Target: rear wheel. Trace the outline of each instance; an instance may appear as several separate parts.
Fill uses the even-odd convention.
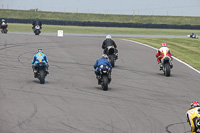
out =
[[[108,89],[108,79],[107,75],[103,75],[103,82],[102,87],[104,91],[107,91]]]
[[[7,34],[7,29],[4,29],[4,33]]]
[[[39,74],[40,72],[40,79],[39,77],[40,83],[41,84],[45,84],[45,74],[44,70],[40,70]]]
[[[40,34],[39,30],[36,30],[35,33],[35,35],[39,35]]]
[[[114,55],[110,55],[111,64],[114,69],[115,66],[115,62]]]
[[[170,75],[170,65],[171,64],[167,63],[165,65],[165,74],[168,78]]]

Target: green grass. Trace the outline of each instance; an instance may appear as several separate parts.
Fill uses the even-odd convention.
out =
[[[33,19],[37,18],[44,19],[63,20],[74,21],[89,21],[108,22],[128,23],[134,23],[153,24],[168,24],[187,25],[200,25],[200,17],[193,17],[173,16],[153,16],[135,15],[136,16],[130,15],[115,15],[101,14],[97,14],[77,13],[71,13],[51,12],[38,11],[28,10],[14,10],[0,9],[0,16],[3,18],[12,18],[29,19]]]
[[[43,25],[43,27],[42,32],[57,33],[57,30],[64,30],[64,33],[79,33],[98,34],[128,34],[147,35],[185,35],[185,36],[192,33],[192,32],[198,35],[200,35],[200,30],[190,30],[172,29],[154,29],[136,28],[125,28],[107,27],[95,27],[77,26],[67,26],[49,25]],[[30,24],[23,24],[9,23],[8,25],[9,31],[16,32],[32,32],[32,28],[31,30],[32,25]]]
[[[173,56],[174,56],[185,62],[189,64],[195,68],[199,70],[200,70],[200,39],[195,39],[187,38],[181,39],[163,38],[134,38],[129,40],[132,40],[147,44],[156,48],[160,48],[162,42],[166,42],[168,47],[171,51]]]

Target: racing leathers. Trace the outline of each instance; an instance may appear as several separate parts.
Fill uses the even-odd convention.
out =
[[[116,43],[111,39],[106,39],[103,41],[102,48],[103,50],[104,48],[104,54],[108,53],[107,52],[107,47],[110,46],[114,46],[115,50],[116,54],[115,52],[116,58],[117,60],[118,56],[118,52]]]
[[[101,67],[100,69],[101,64],[102,65],[108,66],[108,68],[110,71],[108,78],[109,78],[109,81],[111,81],[111,71],[112,67],[110,62],[108,61],[109,60],[104,57],[100,57],[102,58],[98,59],[94,65],[94,69],[97,69],[95,71],[96,77],[98,80],[98,84],[100,83],[100,79],[99,79]]]
[[[158,63],[161,63],[161,59],[166,56],[169,56],[171,59],[172,62],[172,56],[171,58],[172,55],[170,51],[167,47],[161,47],[158,51],[156,55]]]
[[[5,22],[1,22],[0,26],[1,30],[3,28],[8,28],[8,24]]]
[[[197,118],[200,117],[199,111],[200,113],[200,107],[193,107],[195,108],[191,108],[187,111],[186,115],[188,124],[190,125],[191,129],[191,133],[196,133],[197,132],[196,123]]]
[[[193,32],[190,36],[192,38],[196,38],[196,36]]]
[[[39,25],[42,30],[42,22],[38,19],[37,19],[33,21],[32,25],[33,25],[32,29],[35,29],[33,28],[37,25]]]
[[[38,63],[43,62],[45,63],[47,68],[47,73],[48,71],[48,66],[49,68],[47,57],[44,53],[40,52],[38,52],[38,53],[34,55],[32,62],[33,65],[32,66],[34,73],[37,72],[35,68],[36,67],[38,67]]]

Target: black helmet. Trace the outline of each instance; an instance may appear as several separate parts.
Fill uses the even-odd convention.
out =
[[[38,49],[37,53],[40,52],[44,53],[43,52],[43,50],[42,49]]]

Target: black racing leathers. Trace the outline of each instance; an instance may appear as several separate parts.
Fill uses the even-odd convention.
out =
[[[102,49],[104,49],[108,47],[109,46],[115,46],[113,47],[117,48],[117,46],[113,40],[111,39],[108,39],[104,40],[104,41],[102,45]]]
[[[42,22],[40,20],[36,19],[37,20],[34,20],[32,24],[33,25],[32,29],[33,28],[37,25],[39,25],[41,28],[42,30]]]
[[[114,46],[116,54],[118,54],[117,46],[115,42],[111,39],[108,39],[104,40],[104,41],[102,45],[102,49],[104,49],[104,53],[105,55],[107,51],[107,47],[110,46]]]

